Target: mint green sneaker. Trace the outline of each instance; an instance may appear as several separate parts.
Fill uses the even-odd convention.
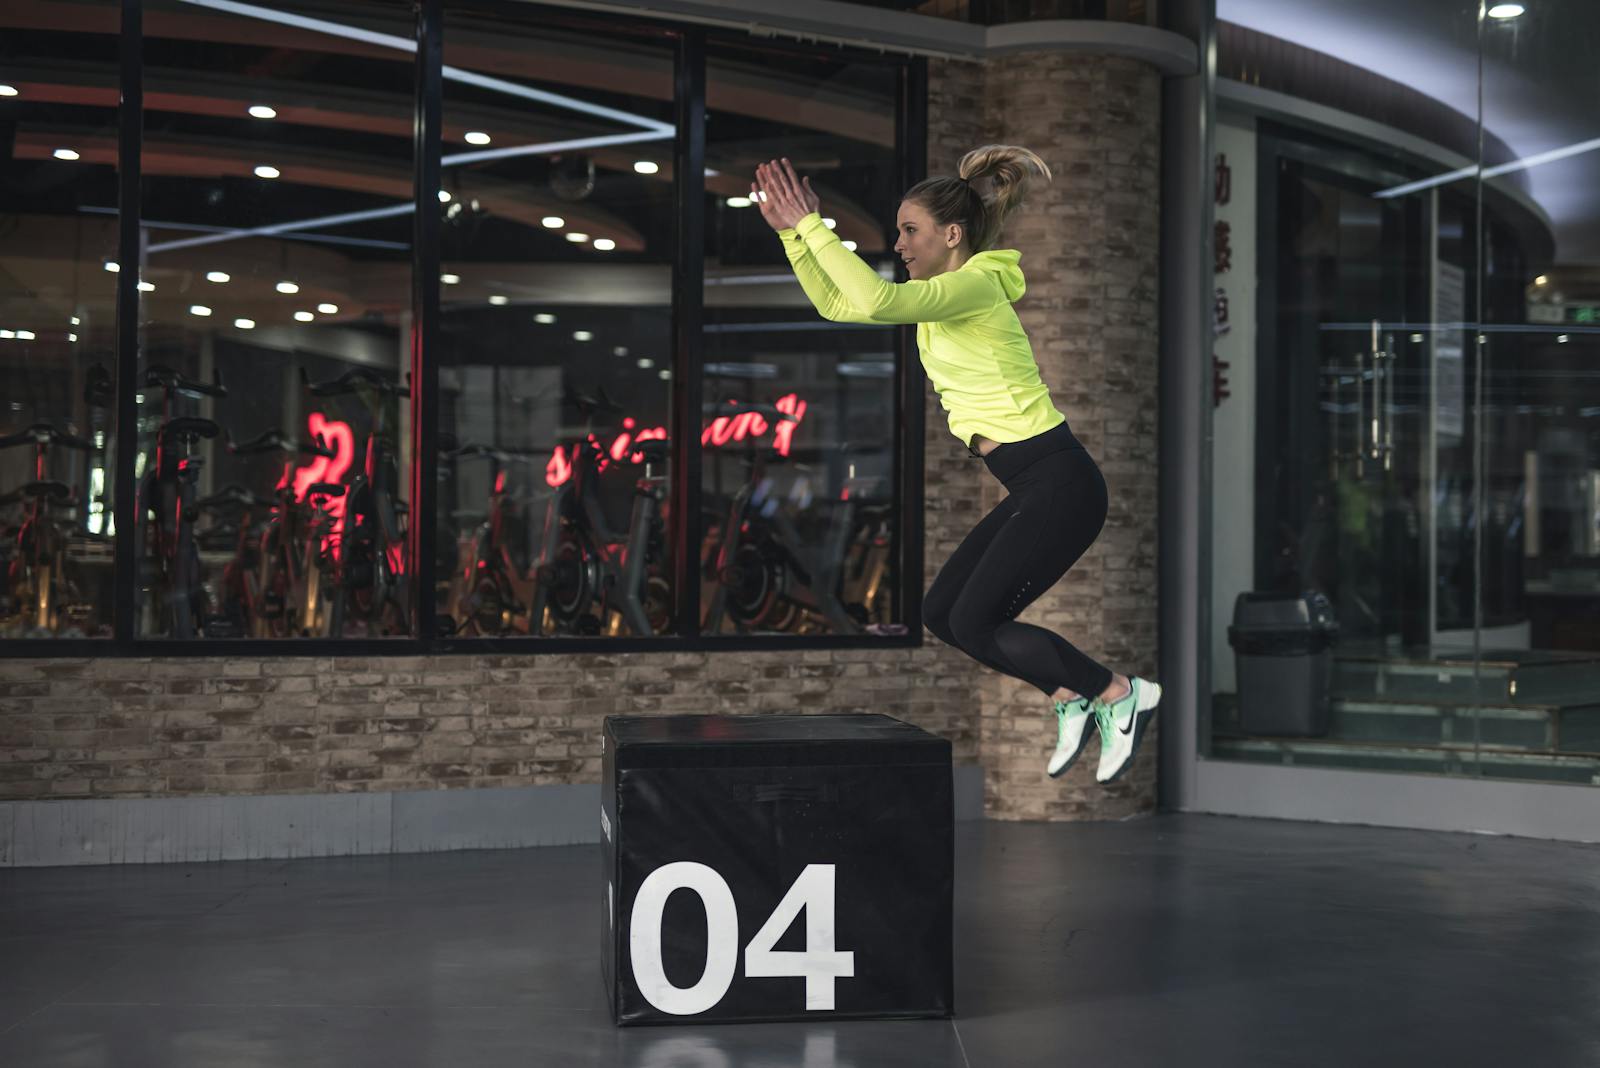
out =
[[[1047,774],[1053,778],[1058,777],[1066,772],[1076,760],[1085,746],[1088,736],[1086,727],[1091,717],[1091,699],[1081,696],[1070,701],[1057,701],[1054,705],[1058,723],[1058,737],[1056,746],[1047,767]]]
[[[1096,700],[1094,704],[1101,735],[1101,755],[1096,777],[1099,783],[1108,784],[1120,778],[1130,767],[1149,721],[1153,717],[1163,691],[1159,684],[1136,676],[1129,676],[1130,692],[1121,699],[1108,704]]]

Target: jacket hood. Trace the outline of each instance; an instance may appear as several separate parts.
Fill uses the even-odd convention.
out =
[[[1020,251],[1012,249],[987,250],[976,254],[962,266],[961,270],[975,270],[989,274],[995,278],[1009,302],[1014,302],[1021,298],[1025,291],[1025,280],[1019,265]]]

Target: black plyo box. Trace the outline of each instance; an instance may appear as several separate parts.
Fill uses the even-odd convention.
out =
[[[602,799],[602,970],[618,1024],[947,1017],[953,1013],[953,808],[950,744],[918,728],[884,715],[764,715],[742,716],[607,717],[604,724]]]

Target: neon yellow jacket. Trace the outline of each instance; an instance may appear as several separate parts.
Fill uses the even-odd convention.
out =
[[[809,299],[824,318],[835,321],[884,324],[918,323],[917,338],[922,364],[948,414],[949,430],[968,446],[977,433],[1004,444],[1032,437],[1065,421],[1041,380],[1030,343],[1011,305],[1025,293],[1017,250],[991,250],[976,254],[959,268],[926,280],[891,283],[842,244],[815,212],[779,233],[789,262]]]

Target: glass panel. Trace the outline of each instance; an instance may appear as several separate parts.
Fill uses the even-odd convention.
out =
[[[449,5],[445,28],[442,285],[437,606],[440,618],[462,635],[663,635],[671,629],[673,611],[667,426],[671,404],[673,259],[676,236],[672,41],[659,33],[631,35],[553,11],[470,3]]]
[[[109,637],[112,632],[112,566],[117,276],[104,268],[117,259],[119,4],[100,0],[0,16],[0,122],[6,131],[0,180],[0,466],[0,638]]]
[[[701,571],[702,628],[707,634],[904,634],[898,591],[895,446],[897,328],[825,321],[800,290],[776,236],[747,198],[757,163],[782,155],[810,178],[837,233],[885,277],[895,278],[894,219],[901,192],[895,138],[899,67],[826,54],[800,56],[741,43],[710,47],[707,80],[707,220]]]
[[[1512,17],[1510,7],[1491,3],[1481,26],[1484,126],[1503,138],[1503,150],[1485,159],[1482,378],[1474,400],[1481,408],[1483,486],[1472,502],[1482,535],[1475,566],[1481,577],[1481,688],[1473,737],[1480,745],[1483,776],[1600,785],[1600,372],[1600,159],[1600,119],[1594,112],[1594,57],[1600,54],[1600,20],[1587,0],[1545,0]]]
[[[139,636],[168,638],[401,636],[410,633],[407,497],[411,439],[405,381],[409,362],[414,30],[405,9],[392,3],[290,4],[233,11],[157,1],[145,8],[139,456]]]

